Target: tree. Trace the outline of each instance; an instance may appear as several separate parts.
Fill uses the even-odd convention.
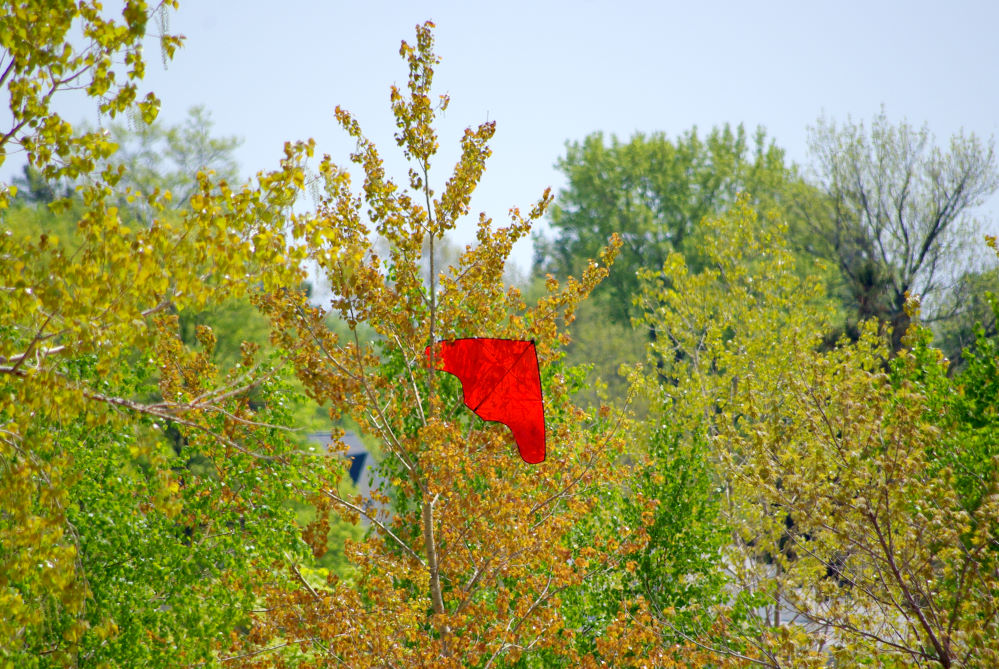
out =
[[[999,338],[994,327],[999,314],[999,304],[994,295],[988,295],[992,313],[991,328],[979,323],[974,332],[974,341],[964,348],[961,358],[962,370],[946,383],[939,379],[923,375],[927,380],[936,381],[933,390],[946,421],[940,425],[945,437],[941,446],[934,455],[934,459],[952,470],[962,503],[972,513],[976,513],[992,493],[999,466],[999,413],[996,400],[999,383]],[[995,239],[990,237],[987,242],[995,251]],[[927,349],[925,338],[916,341]],[[993,274],[998,269],[993,265]]]
[[[705,239],[700,224],[704,217],[718,214],[734,203],[738,192],[748,192],[762,210],[773,208],[788,218],[790,232],[805,261],[811,242],[789,203],[810,197],[810,189],[802,183],[793,166],[785,164],[784,155],[760,127],[751,138],[741,125],[733,129],[726,124],[702,137],[695,128],[672,140],[663,133],[637,134],[627,144],[612,137],[608,144],[600,132],[567,146],[566,156],[557,164],[569,180],[552,209],[550,223],[557,236],[551,241],[536,236],[536,272],[551,272],[558,277],[579,271],[612,234],[619,234],[623,241],[621,255],[574,325],[568,362],[594,366],[580,401],[610,401],[621,407],[631,402],[643,411],[642,397],[628,394],[628,386],[619,374],[619,367],[641,358],[646,338],[655,331],[634,329],[631,320],[642,313],[634,303],[642,288],[637,274],[643,269],[660,268],[670,252],[681,252],[692,267],[700,267]]]
[[[74,5],[59,5],[37,0],[29,0],[5,7],[3,24],[0,28],[0,83],[8,93],[11,113],[9,127],[0,131],[0,166],[12,151],[24,151],[32,167],[40,171],[46,180],[61,178],[75,179],[92,171],[99,162],[115,149],[100,130],[76,134],[69,123],[52,109],[52,99],[62,91],[83,88],[88,96],[99,100],[98,111],[113,117],[132,107],[147,123],[155,118],[160,103],[152,93],[137,103],[137,81],[143,77],[145,65],[141,50],[148,24],[158,12],[162,18],[170,8],[176,8],[176,0],[163,0],[150,11],[145,2],[134,0],[123,2],[122,21],[103,17],[100,2],[84,2]],[[170,58],[183,39],[164,32],[158,36],[164,58]],[[0,205],[4,205],[16,190],[8,185],[0,195]],[[69,38],[72,30],[79,30],[84,38],[75,48]]]
[[[844,296],[857,322],[875,316],[891,328],[893,348],[898,349],[909,322],[904,306],[908,295],[919,295],[927,310],[928,323],[946,317],[947,295],[969,257],[979,225],[971,213],[999,188],[999,179],[993,141],[984,142],[972,134],[957,133],[946,152],[935,145],[927,127],[917,130],[905,122],[890,124],[883,110],[872,121],[869,132],[862,123],[848,122],[841,126],[822,118],[810,131],[810,149],[815,161],[816,185],[828,195],[824,203],[808,215],[824,246],[820,252],[838,264],[846,283]]]
[[[537,237],[536,263],[540,269],[562,276],[580,271],[614,233],[622,238],[622,255],[596,293],[605,299],[609,315],[615,321],[630,327],[630,318],[637,314],[632,301],[641,291],[636,272],[643,268],[660,268],[671,251],[683,252],[690,262],[696,262],[701,242],[697,226],[705,216],[716,215],[735,202],[736,194],[747,191],[762,207],[784,206],[788,185],[797,179],[793,169],[785,165],[783,152],[759,128],[751,140],[741,124],[734,129],[727,125],[712,130],[703,140],[695,128],[672,140],[662,133],[649,135],[637,134],[626,144],[613,137],[608,145],[600,132],[568,145],[566,155],[556,164],[569,180],[552,209],[550,225],[557,233],[552,243]]]
[[[630,365],[643,358],[648,337],[646,333],[631,326],[611,320],[607,315],[607,307],[599,302],[599,298],[592,298],[581,304],[571,327],[571,339],[567,347],[567,364],[588,369],[586,380],[574,394],[574,401],[581,406],[594,407],[609,403],[620,408],[627,408],[637,415],[642,416],[646,405],[644,396],[632,392],[627,376],[621,373],[622,365]],[[542,278],[535,278],[536,284],[543,286]]]
[[[165,191],[170,191],[169,208],[185,208],[192,195],[198,190],[197,174],[202,171],[213,173],[214,179],[235,186],[239,180],[238,166],[233,153],[243,141],[235,136],[215,137],[212,133],[213,123],[209,112],[202,105],[190,108],[185,123],[167,127],[156,121],[149,123],[134,123],[134,128],[121,124],[110,124],[110,138],[118,145],[118,149],[108,163],[114,166],[121,166],[125,169],[116,188],[123,194],[131,193],[132,201],[140,204]]]
[[[825,666],[829,661],[856,664],[875,661],[891,666],[989,666],[997,660],[997,534],[999,511],[993,493],[999,480],[999,461],[985,438],[969,439],[965,422],[949,406],[965,406],[950,384],[942,356],[928,346],[929,332],[914,325],[905,346],[889,364],[892,348],[873,320],[864,324],[857,342],[842,341],[832,350],[822,346],[831,311],[822,305],[820,281],[801,282],[792,270],[791,256],[779,232],[759,223],[753,212],[743,207],[706,224],[713,233],[704,271],[691,273],[679,255],[672,256],[659,276],[651,274],[648,322],[661,332],[653,345],[671,383],[660,384],[662,370],[649,382],[660,388],[664,416],[699,417],[712,448],[725,519],[734,530],[726,561],[739,590],[763,601],[758,626],[728,639],[721,651],[749,656],[767,666]]]
[[[550,278],[545,295],[529,309],[517,289],[503,285],[503,270],[512,246],[544,212],[551,199],[547,192],[525,217],[514,209],[510,226],[498,228],[482,213],[475,246],[467,247],[453,268],[440,269],[438,253],[442,238],[469,209],[470,197],[483,173],[495,125],[490,121],[464,133],[458,165],[439,193],[432,186],[431,163],[439,144],[431,122],[450,99],[430,95],[435,57],[430,23],[417,27],[416,45],[403,43],[400,51],[409,68],[408,92],[392,88],[391,102],[398,130],[396,140],[411,165],[405,185],[387,178],[379,153],[353,116],[338,107],[336,118],[358,144],[350,159],[364,172],[363,192],[352,192],[349,172],[325,156],[318,169],[322,196],[317,211],[293,216],[294,234],[326,276],[333,294],[330,307],[352,330],[343,339],[324,325],[325,312],[294,291],[278,291],[257,299],[279,329],[281,346],[293,351],[298,374],[311,396],[351,415],[366,432],[377,437],[386,456],[382,473],[389,483],[382,499],[393,511],[382,513],[327,487],[314,489],[313,497],[347,518],[369,517],[371,536],[347,550],[358,571],[352,582],[305,580],[293,596],[266,588],[249,637],[236,639],[232,653],[248,666],[280,665],[281,659],[263,650],[288,644],[302,649],[305,667],[338,662],[350,666],[488,666],[551,661],[589,667],[601,657],[640,662],[656,649],[641,632],[626,629],[627,617],[644,615],[637,607],[620,609],[615,636],[587,650],[576,648],[574,626],[562,607],[562,600],[642,544],[642,524],[604,523],[582,543],[575,541],[577,528],[600,511],[604,491],[618,486],[626,471],[613,464],[625,441],[607,417],[573,408],[567,398],[574,374],[559,362],[566,335],[563,324],[603,275],[612,250],[564,285]],[[470,336],[532,339],[536,343],[546,404],[548,459],[532,467],[518,460],[507,428],[483,423],[464,407],[457,380],[436,370],[435,341]],[[381,337],[375,345],[361,343],[356,331],[366,324]],[[421,259],[426,248],[430,279],[425,281]]]
[[[997,322],[995,314],[996,296],[999,292],[999,269],[993,267],[982,271],[967,271],[962,274],[950,292],[942,306],[944,311],[952,316],[934,324],[935,343],[944,353],[950,362],[948,369],[951,375],[962,371],[967,363],[967,354],[983,342],[978,330],[988,338],[997,334]]]
[[[1,80],[10,96],[12,125],[0,139],[0,147],[26,149],[30,165],[44,179],[77,181],[78,195],[44,204],[8,203],[14,188],[4,185],[0,211],[0,547],[0,664],[22,667],[77,666],[173,666],[214,661],[220,640],[237,628],[256,595],[245,584],[267,579],[277,588],[293,576],[271,575],[274,563],[298,562],[305,553],[289,502],[294,496],[288,481],[337,481],[344,463],[306,456],[288,430],[295,394],[284,379],[287,360],[279,351],[264,355],[248,341],[235,361],[219,365],[214,331],[201,323],[187,343],[181,337],[178,314],[209,309],[262,290],[301,285],[300,256],[285,244],[286,211],[304,180],[303,160],[311,150],[309,144],[289,145],[282,167],[238,191],[199,172],[191,208],[165,215],[162,193],[146,198],[153,217],[139,226],[112,203],[121,171],[98,167],[116,148],[101,132],[75,133],[49,106],[58,90],[83,83],[102,111],[113,116],[135,108],[147,122],[155,115],[155,97],[135,103],[135,83],[144,70],[140,47],[157,9],[126,1],[121,23],[105,18],[97,3],[25,2],[0,9]],[[180,41],[166,34],[161,39],[167,56]],[[121,57],[129,68],[128,76],[111,77]],[[77,29],[83,43],[67,39]]]
[[[18,197],[28,203],[40,203],[47,204],[52,202],[58,197],[59,185],[47,181],[40,172],[29,164],[25,164],[22,169],[23,177],[14,179],[14,184],[17,189]],[[67,187],[64,191],[66,197],[71,196],[71,190]]]

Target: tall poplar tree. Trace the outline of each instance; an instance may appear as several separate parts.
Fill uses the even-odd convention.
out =
[[[458,162],[442,185],[430,167],[439,147],[432,121],[450,98],[431,94],[435,57],[430,23],[417,27],[417,43],[401,45],[409,73],[406,90],[392,88],[390,99],[398,130],[394,138],[411,167],[401,184],[387,177],[379,152],[350,113],[337,108],[337,121],[357,142],[351,159],[364,176],[359,194],[351,189],[351,173],[326,156],[317,169],[322,197],[316,212],[293,216],[294,234],[326,276],[334,296],[328,308],[351,326],[344,338],[324,326],[327,310],[313,307],[296,291],[277,291],[258,301],[279,329],[278,343],[294,352],[297,373],[311,395],[352,416],[382,446],[385,487],[377,498],[392,511],[344,496],[328,486],[312,490],[313,499],[351,520],[365,515],[372,525],[369,538],[349,546],[348,557],[357,567],[353,581],[304,579],[294,595],[265,589],[251,635],[236,642],[231,654],[250,666],[282,662],[269,648],[290,645],[304,650],[302,665],[480,667],[547,661],[583,667],[605,657],[616,664],[649,662],[658,650],[647,627],[627,623],[645,615],[640,605],[620,607],[592,636],[615,629],[605,642],[576,644],[584,612],[565,603],[589,581],[609,571],[644,543],[645,529],[602,503],[622,483],[627,471],[617,460],[627,441],[610,415],[585,412],[568,403],[569,391],[579,377],[560,362],[568,323],[578,304],[605,274],[612,248],[563,285],[551,278],[537,303],[528,307],[517,289],[503,284],[503,270],[512,246],[542,216],[551,199],[547,191],[525,216],[515,209],[509,224],[500,228],[481,213],[475,243],[466,248],[452,268],[438,265],[441,240],[469,210],[471,196],[483,173],[495,122],[465,130]],[[437,340],[465,337],[491,337],[534,340],[540,364],[548,435],[547,460],[531,466],[518,459],[508,428],[480,421],[464,406],[458,381],[438,370],[423,352]],[[380,337],[376,344],[364,344],[356,332],[366,325]]]

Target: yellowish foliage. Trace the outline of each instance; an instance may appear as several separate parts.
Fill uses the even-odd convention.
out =
[[[614,464],[625,443],[611,419],[585,413],[568,402],[569,384],[560,364],[566,329],[577,305],[604,275],[615,250],[610,249],[581,276],[562,285],[549,278],[547,294],[529,308],[517,289],[503,285],[503,269],[513,244],[542,216],[551,199],[548,191],[526,216],[512,209],[510,225],[497,228],[484,214],[479,217],[476,244],[468,246],[453,267],[439,268],[437,253],[444,237],[468,211],[471,196],[483,172],[495,123],[489,122],[464,132],[459,160],[438,196],[429,164],[439,145],[432,121],[449,99],[431,97],[434,57],[430,23],[417,27],[417,43],[400,49],[409,66],[408,92],[392,88],[391,101],[399,130],[395,138],[411,165],[407,188],[387,178],[379,153],[352,115],[338,108],[336,118],[358,144],[350,159],[364,171],[362,194],[353,194],[349,172],[325,156],[318,169],[323,196],[316,212],[293,216],[294,234],[325,275],[333,295],[330,311],[350,324],[351,334],[341,339],[324,325],[325,311],[308,305],[300,294],[281,290],[259,301],[279,329],[280,345],[293,351],[298,374],[312,396],[346,413],[381,443],[388,477],[378,499],[393,501],[393,513],[342,496],[332,487],[315,492],[350,520],[365,515],[372,524],[371,536],[347,550],[358,571],[355,584],[306,585],[291,597],[268,591],[249,644],[238,639],[232,652],[250,666],[281,662],[276,656],[257,654],[252,647],[277,642],[308,650],[303,666],[322,666],[335,661],[350,666],[492,666],[535,654],[554,654],[573,664],[581,662],[561,608],[562,595],[609,568],[643,542],[643,527],[610,526],[585,546],[572,539],[580,522],[599,511],[602,492],[619,485],[624,469]],[[549,456],[543,464],[527,465],[518,458],[508,428],[479,421],[462,405],[459,384],[427,362],[423,350],[435,340],[477,336],[535,340],[543,374]],[[364,324],[378,333],[378,342],[366,345],[356,332]],[[626,642],[609,641],[599,654],[616,658]],[[622,632],[622,638],[641,646],[652,638]],[[428,257],[429,281],[424,280],[423,258]]]
[[[53,206],[64,218],[77,214],[70,236],[11,229],[7,197],[13,188],[0,192],[0,467],[0,656],[43,656],[54,666],[78,666],[84,642],[97,646],[118,634],[115,620],[91,621],[94,596],[84,564],[81,530],[69,519],[80,511],[71,493],[85,467],[69,455],[86,429],[131,436],[170,424],[182,427],[191,447],[219,463],[218,476],[224,480],[230,454],[239,453],[262,464],[278,461],[271,444],[247,446],[246,433],[259,427],[247,398],[272,372],[248,348],[242,364],[233,370],[217,370],[210,360],[215,337],[207,327],[198,332],[198,345],[187,345],[179,340],[176,313],[301,282],[300,255],[284,243],[285,212],[299,190],[310,144],[289,146],[280,170],[259,176],[259,188],[234,190],[205,173],[197,175],[198,187],[183,215],[163,216],[159,193],[149,203],[158,214],[147,227],[136,227],[108,200],[118,172],[92,173],[95,165],[115,149],[100,132],[77,134],[50,106],[60,89],[83,86],[109,116],[134,109],[145,118],[155,117],[155,97],[136,102],[136,83],[143,73],[141,43],[155,14],[176,5],[170,0],[151,7],[140,1],[125,1],[119,21],[107,18],[99,3],[6,2],[0,12],[0,81],[10,95],[12,125],[0,133],[0,163],[13,147],[27,152],[28,161],[48,178],[79,178],[78,196]],[[194,524],[183,505],[182,482],[156,447],[156,435],[131,444],[133,460],[151,468],[157,486],[148,499],[130,499],[136,517],[148,515]],[[153,386],[135,389],[136,369],[151,370]],[[232,492],[218,504],[232,510],[247,501]],[[162,34],[163,55],[169,56],[181,39]],[[78,49],[67,37],[76,29],[84,36]]]
[[[737,590],[765,598],[759,613],[764,632],[730,640],[768,666],[821,666],[831,659],[852,664],[866,658],[880,666],[990,666],[999,661],[999,645],[985,639],[999,609],[996,550],[999,509],[990,497],[975,509],[961,503],[952,471],[933,462],[942,439],[931,395],[920,379],[915,353],[904,349],[892,363],[887,337],[869,322],[857,343],[843,342],[827,351],[821,339],[829,324],[818,284],[797,280],[779,225],[762,219],[744,205],[707,224],[711,233],[706,270],[693,276],[675,255],[647,291],[648,323],[657,329],[654,357],[661,362],[658,379],[648,380],[665,419],[706,431],[711,440],[727,520],[735,530],[727,561]]]

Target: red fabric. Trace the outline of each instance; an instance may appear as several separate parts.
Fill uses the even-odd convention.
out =
[[[534,343],[530,341],[478,338],[437,342],[437,367],[458,377],[462,384],[465,404],[484,420],[501,422],[512,430],[521,458],[528,463],[538,463],[544,461],[546,453],[544,412],[538,361]],[[429,363],[431,351],[429,345],[425,352]]]

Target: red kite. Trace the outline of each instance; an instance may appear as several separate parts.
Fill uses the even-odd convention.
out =
[[[544,462],[546,452],[544,412],[537,353],[533,341],[480,338],[470,338],[437,342],[437,368],[456,376],[462,383],[464,403],[483,420],[503,423],[512,430],[521,458],[528,463]],[[431,351],[429,345],[425,352],[429,362]]]

